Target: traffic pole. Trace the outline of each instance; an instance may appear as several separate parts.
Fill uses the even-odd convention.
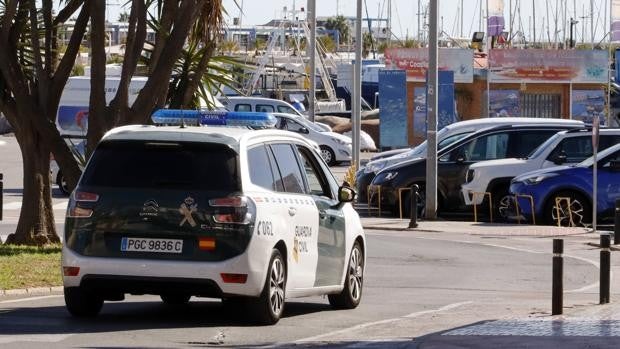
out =
[[[3,173],[0,173],[0,222],[3,218]]]
[[[600,238],[600,245],[601,249],[600,254],[600,304],[606,304],[610,302],[610,234],[602,234]]]
[[[418,197],[419,187],[417,184],[413,184],[411,187],[410,214],[410,220],[408,228],[415,228],[418,226],[417,219],[417,207]]]
[[[559,315],[563,313],[563,243],[563,239],[553,239],[553,256],[552,279],[552,315]]]
[[[614,245],[616,245],[620,244],[620,199],[617,199],[615,203],[615,212],[614,233]]]

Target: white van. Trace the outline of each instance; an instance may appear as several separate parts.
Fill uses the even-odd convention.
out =
[[[230,96],[232,97],[223,97],[218,100],[230,111],[249,112],[283,113],[294,114],[304,117],[306,117],[290,104],[285,101],[261,97]]]
[[[294,114],[306,119],[309,118],[296,109],[289,103],[282,100],[260,97],[230,96],[228,97],[220,97],[219,100],[227,110],[231,111],[246,112],[256,112],[277,113]],[[316,125],[326,131],[332,131],[331,127],[327,124],[315,122]]]
[[[86,136],[88,123],[88,113],[90,97],[91,80],[89,76],[77,76],[69,78],[62,93],[57,113],[56,124],[61,135],[66,136]],[[130,106],[134,102],[137,96],[146,83],[148,78],[146,77],[135,77],[130,81],[128,98]],[[105,83],[105,87],[106,103],[108,103],[115,97],[120,80],[120,77],[107,77]]]

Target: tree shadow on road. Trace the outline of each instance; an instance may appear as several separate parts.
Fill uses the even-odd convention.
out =
[[[0,309],[0,335],[15,335],[95,333],[140,330],[231,326],[236,327],[256,326],[248,318],[249,313],[245,313],[246,309],[234,310],[224,307],[219,300],[192,298],[189,304],[173,306],[151,301],[140,301],[106,302],[100,314],[93,318],[72,318],[63,306],[11,308]],[[315,303],[287,302],[283,319],[319,312],[327,311],[333,309],[327,304]]]

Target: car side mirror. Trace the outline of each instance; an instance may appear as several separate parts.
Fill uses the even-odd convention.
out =
[[[340,186],[338,192],[338,200],[340,203],[344,203],[351,202],[355,199],[356,193],[353,189],[347,186]]]
[[[462,163],[466,161],[466,155],[465,153],[461,151],[456,155],[455,162],[458,163]]]
[[[566,163],[567,159],[565,152],[561,151],[553,160],[554,164],[559,165]]]
[[[299,129],[298,132],[305,134],[308,134],[309,132],[309,130],[305,127],[303,127]]]

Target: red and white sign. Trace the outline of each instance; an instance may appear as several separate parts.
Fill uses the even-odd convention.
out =
[[[424,48],[389,48],[385,50],[385,63],[387,69],[401,69],[407,71],[407,81],[422,82],[426,81],[426,74],[429,64],[428,49]],[[465,49],[459,49],[439,48],[439,70],[448,70],[454,72],[454,82],[459,83],[469,83],[473,82],[473,50]]]
[[[548,83],[607,83],[608,75],[608,51],[604,50],[554,50],[532,49],[523,50],[519,49],[496,49],[491,51],[489,56],[490,76],[490,82],[499,83],[541,82]]]

